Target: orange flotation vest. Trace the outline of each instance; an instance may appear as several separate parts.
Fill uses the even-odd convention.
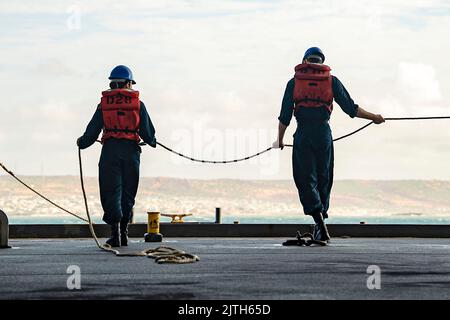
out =
[[[133,140],[139,142],[140,140],[139,134],[140,116],[140,107],[139,92],[129,89],[113,89],[102,92],[102,96],[100,106],[102,112],[104,125],[102,138],[101,140],[103,144],[109,138]]]
[[[331,69],[329,66],[318,64],[305,63],[296,66],[295,69],[295,77],[294,75],[295,82],[293,98],[295,103],[294,112],[297,112],[301,108],[315,108],[326,107],[331,114],[333,107],[332,77],[330,73]]]

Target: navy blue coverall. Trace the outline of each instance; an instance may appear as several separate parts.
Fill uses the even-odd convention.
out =
[[[324,218],[328,217],[329,202],[333,179],[334,154],[332,133],[329,124],[330,114],[325,106],[320,108],[300,108],[295,114],[297,122],[297,129],[294,135],[294,144],[292,157],[293,175],[303,209],[306,215],[312,215],[321,212]],[[334,99],[339,105],[344,112],[352,118],[356,116],[358,108],[343,85],[334,75],[332,78],[332,87]],[[292,118],[294,105],[293,95],[295,82],[294,78],[288,82],[283,99],[279,120],[283,124],[288,126]]]
[[[131,212],[135,202],[135,197],[137,192],[139,180],[140,155],[141,149],[137,142],[133,140],[109,138],[104,144],[102,148],[99,164],[99,182],[101,202],[104,211],[103,220],[109,224],[121,223],[125,224],[129,222],[131,218]],[[84,149],[90,146],[95,142],[104,126],[102,112],[99,105],[79,142],[79,148]],[[139,135],[145,143],[156,148],[155,130],[145,106],[141,100],[140,105],[140,120]]]

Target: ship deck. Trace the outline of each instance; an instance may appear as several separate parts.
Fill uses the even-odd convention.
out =
[[[91,239],[11,239],[9,244],[13,248],[0,250],[0,299],[231,299],[450,299],[450,239],[418,238],[334,238],[328,247],[284,247],[280,244],[287,238],[166,238],[162,244],[174,247],[198,255],[202,261],[191,264],[158,264],[146,257],[117,257],[110,253],[100,251]],[[81,290],[68,290],[66,283],[69,276],[66,269],[71,265],[79,265],[81,273]],[[367,268],[372,265],[378,266],[381,271],[381,289],[368,290],[367,283],[368,277]],[[136,251],[161,244],[146,243],[140,238],[133,238],[127,250]]]

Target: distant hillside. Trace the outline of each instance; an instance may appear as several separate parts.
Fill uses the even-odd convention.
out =
[[[228,180],[191,180],[171,178],[141,178],[136,207],[136,215],[144,215],[146,211],[153,210],[170,213],[177,212],[192,212],[197,217],[213,217],[214,207],[221,207],[224,212],[237,216],[266,216],[271,215],[278,217],[298,216],[301,212],[298,196],[293,181],[287,180],[266,181]],[[450,216],[450,181],[377,181],[346,180],[334,182],[331,213],[337,216],[342,216],[425,215]],[[8,176],[0,176],[0,208],[4,210],[11,216],[51,216],[62,213],[40,199]],[[28,182],[55,201],[68,208],[80,213],[84,213],[79,179],[75,176],[59,177],[22,177]],[[99,200],[97,178],[86,178],[86,184],[89,197],[89,203],[95,215],[99,217],[102,211]]]

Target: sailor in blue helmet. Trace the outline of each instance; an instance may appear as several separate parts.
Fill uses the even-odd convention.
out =
[[[371,120],[377,124],[383,123],[384,119],[381,115],[368,112],[354,102],[338,78],[330,74],[330,67],[324,65],[325,57],[321,49],[312,46],[305,53],[301,64],[295,67],[295,76],[287,84],[282,103],[281,111],[279,116],[278,139],[275,143],[275,147],[284,148],[283,140],[286,129],[294,115],[297,121],[297,129],[294,135],[294,144],[292,157],[293,175],[305,215],[311,215],[315,222],[315,226],[313,236],[314,240],[323,241],[328,241],[330,237],[324,220],[328,217],[329,202],[333,179],[333,166],[334,162],[333,141],[329,122],[333,107],[333,101],[337,102],[343,111],[352,118],[357,117]]]
[[[113,247],[126,246],[128,242],[128,225],[130,221],[138,187],[139,177],[140,156],[141,150],[139,143],[141,139],[150,146],[156,147],[155,130],[144,104],[139,98],[139,92],[132,89],[132,85],[136,84],[131,71],[127,66],[119,65],[112,70],[109,78],[110,82],[110,89],[102,92],[101,101],[96,110],[83,135],[76,141],[79,148],[84,149],[92,145],[97,139],[101,131],[103,131],[101,141],[103,145],[99,163],[99,182],[101,203],[104,211],[103,220],[111,226],[111,238],[105,242]]]

